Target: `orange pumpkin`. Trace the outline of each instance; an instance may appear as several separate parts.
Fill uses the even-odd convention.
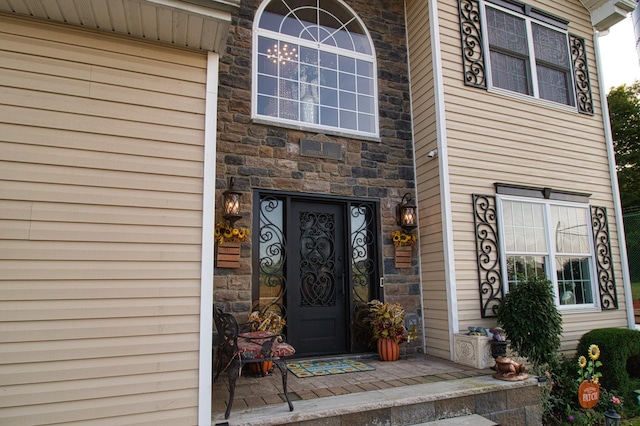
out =
[[[600,391],[599,384],[585,380],[579,385],[578,393],[579,403],[581,407],[586,409],[595,407],[597,405],[600,395]]]
[[[260,362],[250,363],[248,364],[249,368],[250,371],[255,374],[259,374],[263,376],[267,374],[273,367],[273,362],[271,361],[262,361],[264,362]]]
[[[395,361],[399,359],[400,351],[399,344],[390,338],[380,338],[377,342],[378,353],[381,361]]]

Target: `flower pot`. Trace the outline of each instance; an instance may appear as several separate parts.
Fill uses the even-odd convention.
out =
[[[400,246],[395,248],[395,268],[401,269],[402,268],[411,268],[411,264],[412,246]]]
[[[508,345],[507,341],[500,341],[492,340],[490,344],[491,346],[491,354],[494,359],[500,356],[505,357],[506,357],[507,349],[507,345]]]
[[[377,346],[379,357],[381,361],[395,361],[399,359],[400,352],[400,348],[398,343],[396,343],[393,339],[389,338],[382,338],[377,340]]]
[[[241,242],[225,242],[221,244],[218,244],[217,251],[217,261],[216,266],[220,268],[239,268],[240,266]]]
[[[255,374],[260,374],[261,376],[265,376],[268,372],[272,370],[273,366],[273,362],[271,361],[262,361],[264,362],[259,362],[249,363],[248,366],[250,371]]]

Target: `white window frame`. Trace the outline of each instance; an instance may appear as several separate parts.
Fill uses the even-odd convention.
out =
[[[319,132],[335,135],[357,137],[362,139],[379,140],[379,112],[377,59],[372,38],[364,23],[350,7],[340,0],[333,0],[339,3],[351,14],[353,19],[361,26],[371,49],[372,55],[327,45],[265,29],[259,27],[260,20],[264,11],[271,1],[264,1],[256,12],[254,21],[253,34],[252,61],[252,106],[251,110],[252,118],[255,122],[270,124],[276,124],[283,127]],[[373,132],[355,130],[346,128],[302,121],[301,117],[297,120],[260,114],[258,112],[258,42],[260,37],[265,37],[280,41],[318,50],[318,51],[332,53],[368,62],[373,66]],[[355,96],[357,97],[359,93],[356,88]],[[338,108],[338,116],[342,109]],[[317,1],[318,9],[321,2]],[[278,95],[275,99],[281,99]],[[359,111],[355,111],[356,117]],[[318,107],[323,106],[319,103]]]
[[[546,253],[527,253],[527,255],[536,255],[546,257],[546,276],[552,283],[555,303],[560,313],[576,313],[597,312],[601,311],[598,289],[593,230],[591,226],[587,226],[589,247],[589,269],[590,287],[593,303],[562,305],[560,301],[557,276],[555,244],[550,231],[551,206],[567,206],[584,210],[587,225],[591,223],[591,210],[590,205],[582,203],[576,203],[553,200],[542,200],[533,198],[503,195],[497,195],[496,200],[498,219],[498,227],[500,242],[501,265],[502,283],[505,294],[509,291],[509,278],[507,270],[507,257],[506,242],[504,225],[505,221],[503,211],[503,201],[512,201],[542,205],[543,209],[546,244]]]
[[[576,113],[578,109],[575,86],[575,76],[572,68],[572,58],[568,31],[554,26],[529,16],[522,14],[488,1],[484,0],[480,0],[481,6],[483,49],[487,53],[486,60],[486,65],[487,85],[488,91],[557,108]],[[528,56],[528,67],[533,93],[532,95],[521,93],[498,87],[493,85],[492,69],[491,64],[491,52],[489,40],[489,31],[486,10],[487,6],[516,17],[525,21],[525,27],[527,40]],[[536,64],[536,60],[532,30],[532,23],[549,28],[553,30],[564,34],[565,36],[569,62],[568,74],[569,78],[568,82],[569,98],[572,104],[566,104],[545,99],[540,98]]]

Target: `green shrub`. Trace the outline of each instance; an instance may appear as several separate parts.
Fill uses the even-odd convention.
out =
[[[599,358],[603,365],[598,370],[603,374],[599,382],[607,389],[616,390],[631,402],[634,388],[640,381],[639,371],[640,357],[640,331],[628,329],[614,328],[605,328],[590,331],[581,337],[577,349],[578,354],[587,353],[590,345],[594,344],[598,346],[601,354]]]
[[[631,284],[632,292],[632,298],[635,302],[635,300],[640,300],[640,282],[636,282]]]
[[[498,323],[505,331],[511,346],[520,356],[527,357],[536,369],[546,364],[554,366],[557,362],[557,355],[560,344],[560,335],[562,331],[562,319],[556,307],[551,282],[543,276],[530,276],[526,278],[520,274],[518,278],[518,284],[511,288],[504,298],[498,309],[497,316]]]

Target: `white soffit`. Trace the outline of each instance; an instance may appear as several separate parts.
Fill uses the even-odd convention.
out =
[[[222,53],[227,39],[232,10],[239,8],[240,0],[193,0],[189,1],[175,0],[0,0],[0,12],[19,15],[134,37],[142,39],[157,41],[184,48]]]
[[[637,4],[637,0],[583,0],[583,3],[589,11],[591,15],[592,25],[599,31],[605,31],[612,26],[626,18],[627,14],[633,11]]]

